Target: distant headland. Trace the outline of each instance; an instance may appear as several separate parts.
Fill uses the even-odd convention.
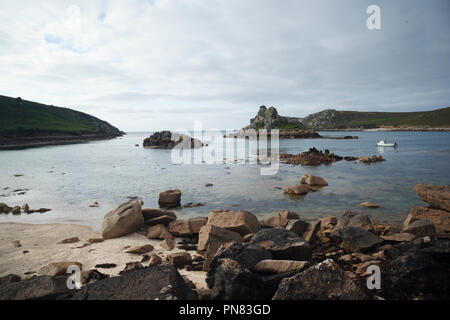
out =
[[[124,135],[124,133],[107,122],[85,113],[66,108],[57,107],[24,100],[20,98],[14,98],[0,95],[0,149],[9,149],[71,143],[115,138]]]

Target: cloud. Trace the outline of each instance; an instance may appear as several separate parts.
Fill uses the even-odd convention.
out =
[[[366,27],[366,9],[374,1],[323,1],[227,0],[86,1],[72,1],[22,2],[3,0],[0,15],[0,84],[3,94],[76,109],[92,114],[128,131],[186,128],[192,127],[194,120],[202,120],[205,127],[238,128],[246,125],[261,104],[277,106],[281,115],[302,116],[331,107],[354,110],[386,110],[399,111],[431,109],[450,105],[450,9],[450,3],[445,0],[426,3],[421,1],[379,1],[382,29],[370,31]]]

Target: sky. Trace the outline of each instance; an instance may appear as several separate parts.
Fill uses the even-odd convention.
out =
[[[67,1],[3,0],[0,9],[0,94],[70,108],[88,113],[107,121],[125,131],[143,131],[192,129],[195,121],[201,121],[204,129],[231,129],[244,127],[257,112],[260,105],[275,106],[281,115],[302,117],[325,109],[372,111],[410,111],[429,110],[450,106],[450,1],[379,0],[317,1],[283,0],[193,0]],[[366,9],[371,5],[379,5],[381,29],[369,30],[366,22],[370,15]]]

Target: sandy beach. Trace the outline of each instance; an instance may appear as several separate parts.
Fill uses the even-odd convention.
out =
[[[0,278],[9,274],[16,274],[25,279],[38,275],[41,268],[53,262],[70,261],[80,262],[83,270],[96,269],[105,274],[116,276],[123,270],[128,262],[140,262],[143,256],[126,253],[127,249],[140,245],[151,244],[155,249],[150,253],[158,253],[164,264],[166,255],[170,252],[160,246],[161,240],[151,240],[140,234],[135,233],[82,247],[87,240],[93,238],[101,238],[102,235],[85,226],[69,224],[53,224],[39,225],[11,223],[0,223]],[[179,268],[179,273],[185,276],[195,284],[197,289],[206,288],[205,277],[206,273],[199,271],[188,271]],[[65,244],[57,244],[62,240],[73,237],[77,237],[81,240],[77,243]],[[116,268],[106,269],[95,268],[96,264],[115,263]],[[12,243],[19,240],[21,246],[17,247]],[[169,253],[184,251],[176,248]],[[197,254],[191,250],[190,255],[193,257]]]

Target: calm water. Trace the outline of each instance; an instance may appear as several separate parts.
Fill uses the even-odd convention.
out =
[[[0,222],[11,221],[26,223],[75,223],[88,225],[99,231],[104,214],[131,196],[139,196],[145,201],[145,207],[157,207],[158,192],[176,188],[183,190],[182,203],[205,203],[205,207],[177,210],[177,215],[182,218],[206,215],[213,209],[247,209],[262,217],[286,209],[294,210],[307,218],[329,215],[341,215],[344,210],[353,209],[369,213],[381,221],[402,221],[412,205],[423,204],[411,188],[418,183],[429,183],[445,185],[450,183],[450,133],[442,132],[362,132],[340,133],[327,132],[323,135],[359,135],[359,140],[303,139],[280,141],[280,152],[297,153],[305,151],[311,147],[326,149],[343,156],[382,154],[388,161],[369,165],[344,161],[317,167],[294,166],[281,164],[278,174],[271,176],[260,176],[260,165],[235,163],[231,160],[224,164],[212,165],[172,165],[170,150],[144,149],[133,145],[140,144],[147,133],[131,133],[122,138],[114,140],[20,150],[0,151],[0,201],[12,206],[27,203],[34,209],[44,207],[53,209],[47,213],[16,216],[0,214]],[[318,175],[329,181],[329,186],[305,196],[292,198],[276,188],[298,183],[299,178],[306,173]],[[382,139],[396,141],[400,146],[396,149],[376,147],[376,142]],[[382,205],[380,209],[368,209],[358,206],[363,201],[370,201]],[[88,208],[95,200],[100,203],[100,208]],[[28,189],[25,194],[19,195],[16,189]],[[204,183],[214,183],[213,188],[206,188]],[[13,176],[22,173],[22,178]]]

